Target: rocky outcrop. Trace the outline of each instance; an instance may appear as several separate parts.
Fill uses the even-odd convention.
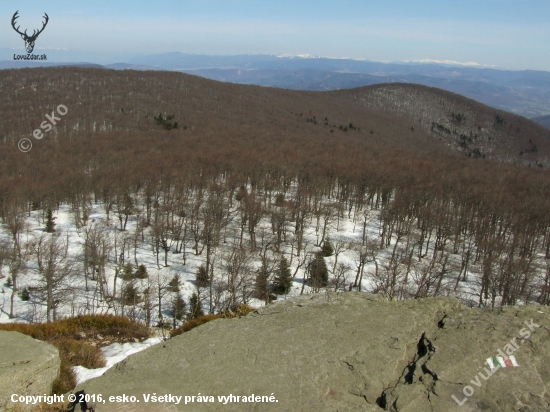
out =
[[[123,410],[142,411],[335,411],[392,411],[396,412],[455,411],[550,411],[550,307],[508,307],[496,310],[468,309],[452,298],[389,301],[379,296],[360,293],[347,293],[338,295],[307,295],[279,302],[240,319],[219,319],[128,358],[99,378],[87,382],[78,387],[90,394],[101,394],[103,402],[96,402],[98,412]],[[490,369],[485,359],[513,355],[518,367],[510,366]],[[154,404],[153,396],[172,395]],[[128,397],[110,400],[115,395]]]
[[[60,362],[58,350],[54,347],[42,341],[36,340],[26,335],[16,332],[0,331],[0,411],[9,411],[15,405],[10,401],[12,394],[23,396],[31,396],[50,395],[52,384],[59,374]]]

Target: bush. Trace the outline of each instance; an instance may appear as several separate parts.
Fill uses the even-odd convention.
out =
[[[201,265],[198,269],[196,275],[196,286],[199,287],[206,287],[209,285],[210,281],[209,276],[204,265]]]
[[[309,271],[309,275],[310,286],[317,288],[325,287],[328,283],[328,271],[322,252],[318,252],[314,260],[310,264]]]
[[[83,342],[68,338],[64,338],[48,342],[58,348],[61,361],[60,376],[52,383],[52,392],[58,394],[65,393],[73,389],[76,385],[76,377],[73,371],[73,367],[79,365],[91,369],[105,367],[106,363],[102,353],[98,346],[94,346],[87,342]]]
[[[230,309],[230,310],[224,313],[223,313],[222,317],[227,318],[232,318],[245,316],[250,313],[255,311],[256,309],[248,305],[239,305]]]
[[[329,257],[333,255],[334,253],[334,249],[329,239],[327,238],[323,244],[321,251],[323,257]]]
[[[172,327],[169,321],[160,320],[155,326],[158,328],[168,330],[172,329]]]
[[[170,332],[170,337],[175,337],[196,327],[222,317],[220,314],[210,314],[208,315],[203,315],[193,319],[191,319],[186,322],[181,326],[175,329]]]
[[[209,322],[215,319],[222,318],[233,318],[238,317],[245,316],[249,313],[255,311],[255,309],[248,305],[239,305],[231,310],[222,314],[213,314],[203,315],[195,319],[191,319],[186,322],[181,326],[175,329],[170,332],[170,337],[175,337],[196,327]]]
[[[134,279],[133,268],[132,264],[128,262],[124,265],[123,270],[122,279],[125,281],[130,281]]]
[[[28,288],[24,288],[21,293],[20,297],[22,301],[29,301],[30,299],[30,294]]]
[[[147,279],[148,277],[148,275],[146,267],[142,264],[140,265],[139,265],[137,270],[134,275],[136,279]]]
[[[16,323],[0,324],[0,330],[19,332],[30,336],[36,339],[47,341],[68,338],[80,339],[79,336],[83,331],[87,336],[94,336],[100,334],[104,336],[109,335],[117,338],[118,341],[129,341],[135,338],[143,339],[149,337],[149,332],[146,326],[140,323],[131,320],[125,317],[112,315],[84,315],[60,320],[48,323],[29,324],[23,323]]]

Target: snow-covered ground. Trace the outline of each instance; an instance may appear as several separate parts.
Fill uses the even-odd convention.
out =
[[[90,369],[80,366],[74,367],[77,380],[77,384],[79,384],[102,375],[109,369],[129,356],[139,352],[163,341],[163,337],[154,337],[141,342],[133,342],[121,344],[119,343],[113,343],[101,349],[102,352],[106,361],[106,366],[101,368],[94,369]]]
[[[164,265],[164,252],[157,258],[152,240],[151,227],[145,228],[142,236],[136,234],[138,214],[144,215],[144,210],[139,210],[130,217],[125,231],[120,230],[118,219],[112,210],[108,220],[103,204],[91,203],[86,225],[78,226],[75,221],[75,214],[69,205],[62,205],[54,212],[56,233],[45,233],[45,211],[39,210],[29,213],[20,238],[25,264],[18,276],[19,291],[15,296],[7,281],[13,270],[5,260],[0,269],[0,322],[46,322],[46,303],[37,286],[43,285],[44,280],[35,251],[41,239],[51,239],[54,235],[67,244],[67,258],[61,260],[74,263],[72,274],[56,287],[62,289],[55,317],[61,318],[85,314],[123,314],[137,320],[146,321],[146,309],[143,301],[133,306],[120,306],[120,292],[126,283],[121,277],[121,258],[135,266],[145,265],[149,277],[134,281],[141,294],[149,287],[156,306],[161,300],[161,313],[153,305],[150,322],[152,326],[162,320],[172,325],[171,306],[176,294],[167,284],[177,274],[181,282],[179,293],[187,303],[196,291],[195,280],[197,269],[206,262],[206,253],[196,254],[192,247],[194,242],[189,233],[183,253],[176,251],[174,242],[167,256],[168,265]],[[374,273],[394,270],[394,274],[407,268],[409,279],[402,284],[413,288],[420,283],[418,279],[430,271],[436,272],[442,260],[449,266],[440,269],[446,285],[439,294],[455,296],[474,303],[479,293],[480,264],[469,263],[466,281],[456,281],[461,259],[460,255],[447,250],[447,259],[430,260],[432,256],[437,256],[432,243],[423,260],[417,259],[411,264],[402,259],[392,259],[401,267],[397,268],[387,265],[397,250],[395,235],[389,243],[381,241],[380,210],[372,210],[367,214],[366,237],[370,241],[363,245],[363,232],[364,212],[345,211],[339,218],[333,214],[327,227],[327,235],[335,249],[341,251],[325,259],[331,278],[335,278],[338,273],[342,274],[340,290],[349,289],[360,271],[360,255],[364,262],[362,282],[355,288],[367,292],[376,291],[377,284],[384,281]],[[311,292],[312,288],[306,284],[306,265],[320,249],[319,242],[322,236],[323,216],[319,223],[314,213],[307,216],[302,254],[296,255],[295,222],[287,222],[287,238],[276,252],[274,247],[276,237],[273,232],[271,218],[267,213],[256,227],[258,249],[251,251],[249,234],[244,230],[244,241],[248,262],[248,282],[253,282],[266,246],[271,249],[271,269],[275,268],[282,255],[290,262],[290,272],[295,275],[290,293],[277,299]],[[84,276],[84,248],[86,233],[91,228],[102,229],[106,243],[105,282],[101,289],[97,280]],[[102,349],[107,361],[107,367],[91,370],[78,366],[76,372],[79,383],[98,376],[123,359],[161,341],[162,337],[155,337],[142,342],[120,344],[114,343]],[[234,210],[230,211],[236,217],[225,229],[221,240],[211,256],[215,278],[221,285],[227,277],[228,258],[240,236],[238,205],[235,201]],[[3,224],[0,228],[0,241],[12,242],[11,234]],[[264,305],[264,300],[250,298],[248,304],[256,307]],[[21,292],[28,287],[29,300],[23,301]],[[203,291],[203,308],[207,311],[209,303]],[[13,294],[13,318],[9,316]],[[100,296],[114,297],[108,301]],[[180,325],[185,319],[174,323]]]
[[[67,297],[57,310],[57,318],[92,313],[110,313],[121,314],[120,308],[97,299],[95,282],[88,280],[88,291],[84,278],[82,265],[84,240],[84,228],[76,226],[71,208],[67,205],[62,205],[54,215],[56,234],[45,233],[44,211],[32,211],[26,220],[26,229],[20,241],[30,247],[41,237],[59,236],[68,243],[68,258],[76,263],[77,274],[71,281]],[[40,283],[40,275],[36,259],[30,254],[24,271],[18,275],[19,293],[14,299],[14,318],[9,317],[10,300],[14,289],[6,284],[10,271],[6,264],[2,269],[3,277],[0,281],[0,322],[26,322],[33,323],[46,321],[45,301],[31,289]],[[163,256],[161,251],[161,267],[157,267],[157,258],[148,239],[141,243],[135,256],[127,250],[126,260],[134,263],[134,260],[146,266],[150,278],[157,279],[164,284],[178,274],[181,280],[180,292],[187,302],[196,289],[194,285],[195,275],[199,266],[205,263],[205,254],[195,255],[188,241],[185,265],[181,254],[168,253],[168,267],[163,267]],[[101,375],[108,369],[128,356],[162,341],[162,337],[154,337],[142,342],[118,344],[114,343],[101,349],[107,361],[107,366],[92,370],[79,366],[75,368],[78,384]],[[125,233],[119,230],[118,221],[112,217],[108,222],[102,205],[93,204],[88,221],[88,227],[96,225],[105,229],[113,245],[135,232],[137,219],[130,217]],[[339,224],[339,231],[331,230],[332,242],[349,242],[359,239],[362,233],[350,219],[344,219]],[[112,250],[106,268],[107,287],[112,292],[115,282],[115,273],[114,250]],[[320,248],[313,246],[319,238],[314,229],[315,220],[313,219],[305,237],[306,251],[311,252]],[[302,291],[302,281],[304,277],[304,267],[296,270],[296,277],[291,291],[288,296],[297,295]],[[340,254],[338,261],[354,268],[355,263],[352,251],[347,251]],[[164,296],[163,313],[165,319],[170,317],[169,308],[173,293],[168,293]],[[30,299],[26,301],[21,300],[21,291],[26,288],[31,288]],[[0,239],[11,240],[10,236],[5,227],[0,226]],[[270,230],[268,220],[264,219],[257,232]],[[290,271],[294,274],[299,257],[293,256]],[[252,299],[249,304],[257,307],[265,304],[262,300]],[[290,261],[290,247],[284,244],[282,250]],[[137,280],[138,288],[142,289],[147,286],[147,280]],[[116,281],[118,290],[123,287],[124,281],[119,277]],[[328,268],[332,268],[334,256],[326,259]],[[363,282],[363,288],[368,290],[369,284],[366,275]],[[218,257],[216,270],[222,271],[221,261]],[[374,225],[369,228],[374,237],[377,229]],[[251,269],[257,268],[259,263],[252,260]],[[230,246],[222,244],[217,254]],[[143,312],[138,312],[136,317],[143,320]],[[304,293],[309,292],[309,286],[304,286]],[[159,320],[155,310],[154,323]]]
[[[62,204],[58,211],[54,213],[56,234],[68,242],[68,258],[75,262],[78,274],[71,282],[67,297],[57,310],[57,318],[93,313],[112,313],[121,314],[120,308],[98,300],[95,282],[88,280],[88,291],[86,291],[82,265],[84,238],[84,227],[76,228],[71,207]],[[195,291],[194,281],[197,270],[206,260],[206,252],[196,256],[191,248],[193,241],[187,241],[185,265],[181,253],[177,254],[172,251],[168,253],[168,266],[164,268],[163,253],[161,249],[159,269],[149,236],[145,234],[145,242],[139,244],[134,260],[134,253],[127,246],[126,261],[145,265],[150,279],[166,283],[178,274],[181,281],[180,291],[186,302]],[[1,273],[5,276],[0,282],[0,322],[46,322],[45,303],[37,294],[33,293],[32,288],[40,283],[40,276],[36,260],[30,255],[25,272],[19,275],[19,295],[14,298],[14,318],[8,318],[12,288],[6,285],[6,281],[9,276],[9,269],[5,264]],[[119,230],[119,224],[112,213],[108,222],[102,205],[93,203],[87,226],[97,225],[106,229],[112,245],[123,242],[124,238],[133,234],[136,226],[136,218],[132,215],[128,221],[127,230],[123,232]],[[336,222],[332,222],[329,234],[332,243],[360,241],[362,234],[360,223],[346,217],[340,221],[336,232]],[[31,212],[27,219],[27,228],[22,238],[22,243],[31,244],[42,236],[49,237],[54,236],[45,232],[45,221],[42,210]],[[315,231],[316,219],[312,216],[304,237],[307,251],[310,255],[320,248],[314,246],[321,235]],[[345,250],[338,256],[338,262],[349,266],[348,281],[355,276],[357,253],[351,250]],[[115,274],[114,250],[112,250],[106,268],[107,287],[110,293],[114,290]],[[297,270],[292,289],[288,296],[301,294],[305,265]],[[223,274],[221,254],[231,246],[229,239],[226,244],[221,243],[214,258],[215,272]],[[260,232],[271,233],[269,217],[265,217],[257,229],[258,245],[260,242]],[[163,313],[165,318],[169,318],[169,307],[173,294],[168,292],[163,299]],[[371,238],[378,237],[378,228],[375,221],[369,224],[368,231]],[[26,301],[21,300],[20,293],[26,286],[31,288],[30,299]],[[283,244],[281,250],[290,262],[291,248],[288,244]],[[252,269],[259,267],[258,251],[253,254],[251,265]],[[371,286],[368,275],[363,277],[362,290],[369,290]],[[292,256],[291,273],[294,273],[299,260],[298,256]],[[0,238],[11,239],[6,229],[3,225],[0,229]],[[137,280],[137,288],[144,289],[147,285],[147,280]],[[264,304],[263,300],[251,299],[250,304],[257,307]],[[334,256],[325,259],[329,270],[333,268]],[[116,282],[117,289],[122,288],[125,282],[119,276]],[[365,266],[365,274],[374,268],[373,262]],[[306,284],[303,293],[308,293],[310,289]],[[138,312],[136,316],[143,319],[143,313]],[[288,233],[293,231],[289,224]],[[158,321],[158,316],[153,320]]]
[[[62,204],[54,213],[56,233],[52,234],[45,231],[45,212],[41,210],[30,212],[26,218],[26,225],[21,235],[22,250],[33,251],[42,236],[46,239],[57,236],[68,244],[68,260],[74,263],[74,276],[67,280],[56,311],[57,318],[86,314],[121,314],[143,321],[146,315],[143,302],[122,308],[117,298],[126,283],[120,275],[120,257],[136,266],[143,265],[147,268],[148,278],[134,281],[140,293],[148,288],[163,292],[153,296],[157,303],[160,294],[163,321],[172,323],[170,308],[176,294],[167,287],[168,282],[177,274],[181,280],[180,292],[186,303],[196,290],[195,279],[197,269],[206,262],[206,252],[197,255],[192,248],[194,242],[189,232],[184,254],[175,252],[175,241],[167,255],[168,265],[164,266],[164,251],[160,251],[159,262],[153,246],[151,227],[145,228],[143,238],[135,233],[139,215],[144,216],[143,205],[130,217],[125,231],[121,231],[115,211],[111,210],[109,220],[102,203],[90,203],[87,224],[79,227],[75,222],[75,214],[69,205]],[[336,254],[325,259],[331,277],[335,277],[339,265],[345,278],[343,282],[347,291],[356,278],[361,253],[368,255],[363,268],[364,274],[357,290],[375,291],[377,279],[373,275],[376,270],[389,272],[391,268],[385,266],[395,250],[395,234],[389,244],[381,245],[381,230],[378,210],[369,210],[366,231],[368,241],[378,250],[371,253],[362,245],[364,212],[346,211],[339,218],[333,214],[327,227],[327,236],[335,248],[342,248],[335,266]],[[28,252],[26,266],[18,275],[19,292],[13,299],[13,318],[8,317],[13,288],[6,284],[11,269],[6,262],[0,269],[0,322],[44,322],[46,318],[45,301],[36,288],[43,280],[35,254]],[[296,256],[295,222],[287,222],[287,240],[282,242],[280,250],[271,254],[273,269],[282,255],[290,262],[291,273],[295,275],[289,296],[310,293],[312,289],[304,283],[306,268],[303,258],[305,252],[309,261],[321,247],[317,246],[322,235],[323,215],[319,225],[316,217],[312,212],[307,218],[304,233],[304,249],[300,256]],[[105,267],[105,283],[101,292],[97,281],[84,276],[83,257],[86,228],[99,228],[104,231],[108,252]],[[223,238],[212,254],[215,278],[221,281],[227,278],[227,256],[240,234],[238,202],[234,201],[232,213],[235,217],[224,231]],[[266,214],[257,226],[256,233],[258,249],[250,252],[248,232],[244,231],[244,244],[248,254],[250,275],[253,281],[261,260],[262,244],[273,247],[275,238],[270,215]],[[444,294],[470,298],[478,293],[480,265],[469,263],[467,281],[458,283],[458,288],[449,287]],[[455,285],[461,256],[448,251],[449,263],[445,271],[445,282]],[[408,282],[412,286],[425,271],[433,252],[433,240],[426,258],[420,262],[414,262]],[[0,240],[11,242],[11,235],[3,224],[0,228]],[[161,319],[156,307],[151,314],[152,326]],[[262,300],[251,298],[247,304],[257,307],[265,304]],[[30,300],[21,300],[21,290],[30,288]],[[113,296],[116,288],[116,298],[106,302],[101,296]],[[208,297],[203,295],[203,308],[208,309]],[[399,271],[406,266],[401,258]],[[115,277],[117,267],[119,276]]]

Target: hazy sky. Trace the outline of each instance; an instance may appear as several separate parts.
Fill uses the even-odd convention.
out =
[[[12,14],[19,9],[21,28],[30,31],[41,26],[42,13],[47,12],[50,18],[49,25],[37,41],[35,53],[50,49],[66,49],[72,52],[87,53],[99,63],[118,62],[128,55],[173,52],[201,54],[306,54],[334,57],[346,57],[384,61],[429,60],[471,62],[502,68],[550,70],[550,0],[433,0],[417,1],[395,0],[332,1],[288,0],[267,1],[235,0],[147,0],[91,0],[87,1],[63,0],[0,0],[0,48],[18,49],[23,54],[23,41],[10,25]]]

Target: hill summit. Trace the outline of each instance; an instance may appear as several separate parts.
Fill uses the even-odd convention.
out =
[[[380,296],[354,292],[339,294],[321,294],[301,296],[279,302],[240,319],[218,319],[128,358],[99,378],[86,382],[78,388],[107,397],[125,394],[140,400],[131,405],[133,411],[185,410],[202,411],[393,411],[398,412],[501,411],[548,411],[550,406],[549,386],[550,336],[548,309],[535,307],[504,307],[497,310],[468,309],[452,298],[430,298],[401,301],[390,301]],[[96,411],[117,410],[111,405],[99,404]],[[161,404],[150,402],[152,393],[163,397]]]
[[[218,151],[226,145],[239,146],[236,150],[257,150],[261,145],[274,156],[287,149],[295,152],[299,144],[354,147],[363,146],[391,148],[395,150],[450,152],[476,157],[515,163],[550,166],[550,130],[526,118],[487,106],[457,94],[425,86],[401,83],[384,84],[329,92],[311,92],[224,83],[180,73],[168,72],[119,71],[100,69],[65,67],[11,70],[0,71],[0,85],[8,97],[0,104],[4,117],[3,130],[6,144],[11,145],[23,136],[31,137],[33,132],[58,105],[63,104],[70,113],[57,123],[50,134],[68,151],[80,153],[82,149],[72,148],[85,137],[106,136],[111,143],[128,136],[135,142],[145,136],[147,148],[166,138],[166,131],[171,131],[170,138],[205,140]],[[160,114],[173,117],[172,127],[154,121]],[[51,138],[33,142],[37,147],[49,145]],[[120,150],[116,144],[110,143],[110,150]],[[132,151],[126,151],[125,156],[136,156]],[[179,141],[171,147],[179,149]]]

